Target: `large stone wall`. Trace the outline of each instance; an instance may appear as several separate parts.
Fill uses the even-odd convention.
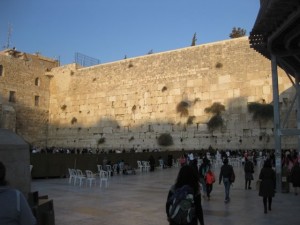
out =
[[[248,102],[272,102],[272,82],[270,61],[249,47],[249,40],[245,37],[229,40],[134,58],[119,61],[86,68],[78,68],[75,64],[54,68],[47,74],[52,77],[50,85],[49,124],[47,146],[74,147],[88,147],[104,149],[126,148],[149,149],[158,148],[157,139],[163,133],[169,133],[173,136],[174,145],[166,149],[198,149],[212,147],[222,149],[274,148],[273,121],[265,122],[257,122],[252,119],[252,114],[248,113],[247,106]],[[225,106],[225,111],[221,114],[225,125],[221,128],[209,133],[206,125],[212,115],[205,112],[205,108],[209,107],[217,101]],[[292,98],[293,92],[290,82],[283,71],[279,69],[279,88],[282,113],[287,110],[287,105]],[[283,148],[291,148],[296,146],[294,138],[284,138],[282,142]],[[183,116],[178,112],[177,107],[182,101],[188,103],[187,111]],[[98,145],[99,138],[105,138],[105,142]],[[289,123],[296,124],[293,118]]]
[[[0,128],[4,128],[12,130],[20,135],[29,143],[40,145],[45,145],[46,141],[49,115],[49,100],[50,94],[49,90],[50,82],[50,78],[44,75],[46,71],[58,66],[57,61],[46,58],[42,56],[23,53],[18,51],[11,49],[0,52],[0,64],[2,68],[2,73],[0,77]],[[11,91],[15,92],[14,100],[9,100]]]

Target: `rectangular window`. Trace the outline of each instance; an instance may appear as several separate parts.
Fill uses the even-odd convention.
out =
[[[14,91],[10,91],[9,94],[9,102],[14,102],[12,103],[16,102],[16,92]]]
[[[35,96],[35,106],[39,106],[39,96]]]
[[[3,65],[0,65],[0,76],[4,75],[3,74]]]

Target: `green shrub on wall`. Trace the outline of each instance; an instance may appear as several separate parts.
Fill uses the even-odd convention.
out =
[[[97,144],[99,145],[105,143],[106,140],[105,137],[101,137],[100,139],[99,137]]]
[[[207,126],[209,131],[212,131],[218,128],[223,126],[223,120],[221,116],[222,115],[216,114],[218,115],[215,115],[208,121]]]
[[[248,112],[249,112],[253,114],[253,120],[263,121],[267,121],[271,119],[273,119],[273,106],[272,104],[268,104],[253,102],[249,103],[248,104]]]
[[[168,146],[173,145],[173,139],[171,135],[172,134],[166,133],[161,134],[158,138],[158,140],[157,140],[159,145],[162,146]]]
[[[225,106],[218,102],[214,103],[213,102],[212,106],[205,108],[205,112],[208,113],[214,114],[210,119],[207,124],[207,127],[210,132],[211,132],[218,128],[222,127],[224,123],[223,119],[221,115],[222,112],[225,111]]]
[[[188,109],[190,105],[189,104],[187,101],[182,101],[179,103],[178,104],[176,108],[177,113],[180,113],[180,116],[185,116],[185,117],[189,115],[189,113]]]

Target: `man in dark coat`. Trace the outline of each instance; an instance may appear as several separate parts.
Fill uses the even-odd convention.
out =
[[[262,169],[259,175],[259,179],[261,180],[259,192],[259,196],[263,197],[264,213],[267,213],[267,201],[268,203],[268,207],[269,211],[271,211],[272,201],[272,199],[275,195],[276,176],[275,172],[272,168],[272,164],[270,160],[266,160]]]
[[[298,189],[300,186],[300,169],[299,162],[296,162],[291,171],[291,178],[290,176],[291,180],[292,184],[293,184],[294,190],[295,195],[298,195]]]

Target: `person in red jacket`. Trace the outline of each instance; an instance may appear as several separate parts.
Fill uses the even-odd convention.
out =
[[[213,188],[213,184],[215,181],[215,176],[213,172],[212,173],[211,169],[208,169],[208,170],[205,176],[206,189],[207,195],[207,199],[210,200],[210,193],[211,193]]]

